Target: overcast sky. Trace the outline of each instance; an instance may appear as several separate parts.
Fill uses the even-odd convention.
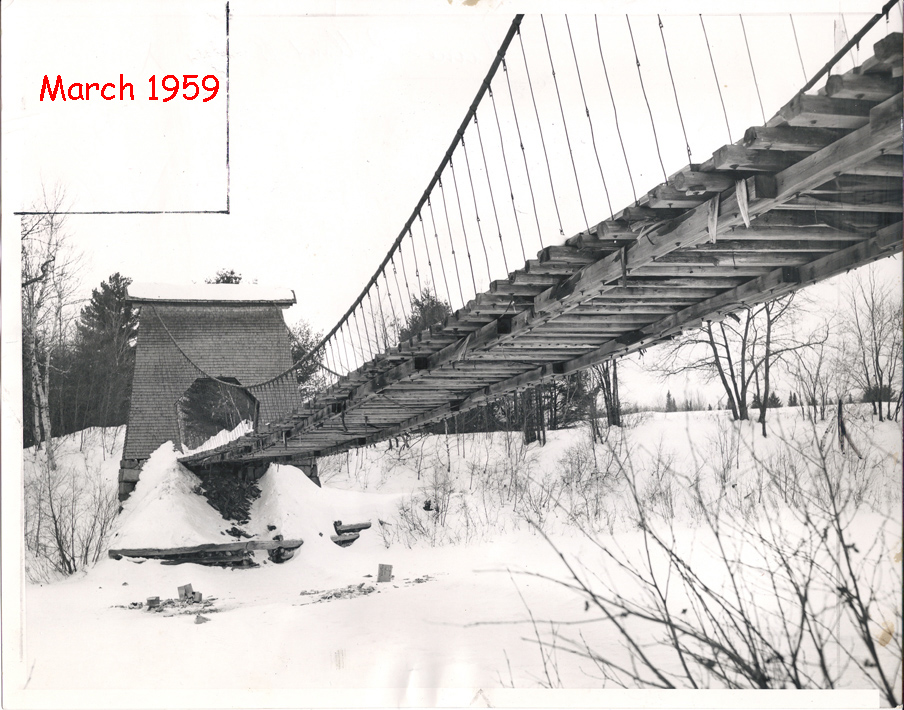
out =
[[[15,221],[9,211],[28,208],[44,185],[63,185],[73,211],[224,210],[229,179],[230,215],[114,215],[69,217],[68,227],[74,245],[84,253],[83,294],[117,271],[137,281],[200,283],[221,268],[233,268],[251,282],[294,289],[299,304],[287,313],[288,322],[305,317],[318,330],[328,330],[356,297],[408,217],[439,162],[491,62],[515,12],[550,7],[550,3],[480,3],[472,9],[458,1],[378,3],[379,13],[365,3],[230,2],[229,173],[226,169],[225,2],[4,2],[3,68],[4,291],[17,282],[5,272],[16,267]],[[630,10],[653,101],[669,112],[674,101],[664,68],[656,11],[661,10],[680,98],[689,113],[707,103],[713,110],[697,111],[687,126],[696,161],[728,141],[695,12],[707,12],[713,54],[726,92],[733,141],[747,126],[762,123],[736,12],[743,10],[767,118],[792,96],[804,76],[792,37],[791,10],[807,74],[813,74],[834,52],[836,25],[855,32],[881,4],[876,2],[822,3],[832,12],[814,16],[807,2],[757,3],[754,17],[749,3],[574,3],[557,5],[569,9],[579,56],[593,48],[586,42],[595,10],[614,65],[614,84],[636,80],[623,11]],[[638,95],[619,106],[628,141],[635,141],[632,172],[640,193],[662,181],[657,157],[642,133],[649,120]],[[109,83],[131,82],[136,101],[40,102],[43,74],[73,82]],[[212,101],[148,101],[150,77],[168,74],[217,75],[220,93]],[[669,174],[688,162],[674,115],[658,127]],[[615,212],[631,202],[630,184],[623,176],[609,185]],[[537,18],[528,16],[523,30],[528,52],[540,50]],[[901,27],[900,5],[865,44]],[[573,208],[564,219],[567,237],[583,228],[583,217]],[[602,198],[587,208],[591,224],[610,215]],[[564,37],[562,15],[548,14],[551,38]],[[563,240],[554,229],[545,244]],[[614,165],[618,154],[602,153]]]

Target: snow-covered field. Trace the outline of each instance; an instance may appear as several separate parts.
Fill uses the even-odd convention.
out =
[[[862,458],[839,451],[832,412],[814,427],[796,409],[773,410],[767,439],[753,422],[732,423],[727,412],[643,413],[592,447],[587,428],[548,433],[547,445],[522,446],[519,434],[473,434],[411,438],[321,461],[322,489],[290,466],[270,466],[244,531],[267,540],[277,533],[305,541],[292,560],[277,565],[257,551],[258,568],[234,570],[104,557],[92,568],[60,581],[24,585],[24,692],[10,695],[10,676],[6,680],[6,699],[35,706],[223,705],[266,706],[526,703],[641,704],[655,701],[650,695],[518,696],[510,690],[619,688],[600,668],[599,657],[629,665],[628,637],[643,645],[654,666],[667,673],[681,673],[674,652],[651,641],[664,635],[635,621],[624,637],[587,593],[575,588],[575,577],[602,598],[612,590],[631,600],[644,596],[634,576],[616,560],[665,574],[665,550],[649,552],[651,530],[713,588],[732,582],[717,549],[723,543],[743,586],[741,594],[767,598],[773,577],[764,576],[763,548],[751,535],[791,542],[807,528],[793,512],[818,503],[822,465],[851,496],[845,517],[863,578],[875,591],[873,628],[884,668],[901,692],[901,428],[896,422],[879,423],[857,406],[847,408],[848,428]],[[199,479],[179,465],[171,445],[156,452],[116,521],[109,548],[162,547],[233,541],[224,531],[231,526],[199,495]],[[122,433],[111,431],[63,441],[63,461],[101,471],[114,485]],[[170,607],[163,614],[128,607],[149,597],[177,598],[177,586],[189,583],[212,602],[203,609]],[[857,642],[831,594],[821,587],[824,622],[851,649]],[[837,648],[826,663],[838,663],[839,689],[875,688]],[[333,521],[374,523],[352,546],[342,549],[329,540]],[[823,694],[813,707],[850,707],[878,702],[875,690],[865,695]],[[677,616],[694,605],[675,575],[667,602]],[[665,706],[687,703],[705,708],[707,701],[674,694]],[[733,706],[762,706],[755,696],[733,695]],[[392,582],[376,583],[379,564],[392,565]],[[41,458],[26,450],[26,476]],[[704,685],[721,686],[715,678],[697,673]]]

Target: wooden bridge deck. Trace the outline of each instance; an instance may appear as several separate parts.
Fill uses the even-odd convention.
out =
[[[856,69],[831,78],[816,95],[797,95],[764,126],[750,128],[738,143],[721,147],[706,163],[690,165],[611,219],[542,252],[452,315],[443,326],[430,329],[380,355],[316,396],[308,407],[219,448],[182,459],[191,468],[226,460],[289,460],[327,455],[367,445],[483,404],[499,396],[641,349],[691,328],[902,250],[902,35],[895,32],[874,45],[874,56]],[[713,197],[720,196],[715,241],[710,230]],[[750,227],[742,219],[745,195]]]

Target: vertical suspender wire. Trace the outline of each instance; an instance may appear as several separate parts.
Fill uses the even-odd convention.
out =
[[[463,232],[470,273],[472,277],[472,281],[475,297],[477,293],[476,281],[467,233],[463,213],[460,195],[460,191],[457,184],[457,179],[454,167],[454,162],[450,158],[449,165],[453,180],[453,187],[455,188],[456,200]],[[464,140],[462,136],[461,143],[464,151]]]
[[[859,55],[859,42],[855,46],[850,49],[848,53],[852,62],[852,69],[855,69],[857,65],[857,59],[854,54],[855,50]],[[844,32],[845,40],[849,42],[850,36],[848,30],[846,26],[846,21],[843,13],[839,13],[841,17],[842,23],[842,27]]]
[[[418,284],[419,295],[423,293],[423,288],[421,282],[419,271],[418,261],[416,252],[416,248],[414,242],[413,233],[409,227],[409,235],[411,243],[411,248],[413,253],[415,266],[415,273]]]
[[[343,355],[341,347],[341,336],[338,330],[331,342],[332,344],[334,362],[335,366],[334,369],[338,374],[347,367],[343,360]]]
[[[515,124],[518,135],[519,143],[522,154],[528,184],[538,232],[538,238],[542,250],[543,247],[542,230],[540,224],[536,202],[531,179],[523,140],[517,115],[516,107],[510,81],[510,79],[505,60],[503,59],[502,63],[512,107]],[[514,197],[513,199],[513,210],[514,208]]]
[[[564,230],[562,224],[554,189],[549,161],[538,110],[530,76],[523,40],[519,26],[517,33],[522,52],[523,59],[532,101],[536,117],[543,151],[547,169],[553,202],[555,209],[559,226],[559,233],[564,236]]]
[[[554,85],[563,122],[563,128],[575,178],[577,191],[581,208],[588,234],[590,229],[582,194],[579,179],[569,135],[558,83],[552,57],[543,15],[541,14],[540,18]]]
[[[663,162],[652,112],[646,93],[641,70],[641,64],[634,39],[629,17],[626,14],[626,20],[634,53],[638,75],[642,91],[651,121],[651,125],[658,158],[660,163],[665,183],[669,180]]]
[[[379,282],[378,280],[374,283],[376,290],[379,311],[381,318],[380,322],[382,325],[382,330],[384,346],[384,351],[388,350],[389,346],[388,337],[388,331],[385,318],[383,305],[382,304],[382,298],[379,286]]]
[[[766,119],[757,78],[753,62],[750,48],[746,32],[746,28],[744,23],[743,16],[739,14],[740,21],[744,38],[750,66],[754,82],[764,126],[766,123]]]
[[[326,361],[327,367],[331,368],[334,371],[338,371],[339,367],[337,367],[336,360],[337,354],[335,350],[336,344],[332,339],[322,346],[323,356]]]
[[[368,292],[367,296],[371,318],[375,333],[374,334],[374,342],[376,350],[376,354],[380,354],[381,350],[379,334],[379,326],[375,316],[375,312],[373,308],[372,297],[370,292]]]
[[[436,281],[432,263],[428,241],[426,237],[423,220],[420,211],[418,215],[422,230],[422,235],[425,247],[425,252],[427,259],[428,268],[430,275],[431,283],[435,293],[437,290]]]
[[[362,357],[365,362],[373,358],[373,353],[370,341],[369,333],[367,329],[367,324],[363,310],[363,301],[359,306],[362,311],[362,320],[364,324],[364,330],[366,338],[364,342],[367,347],[367,354],[365,359],[364,354],[364,349],[362,345]],[[360,332],[360,326],[358,325],[357,312],[357,308],[353,314],[359,334],[359,341],[361,337]]]
[[[614,213],[604,173],[598,151],[595,139],[595,135],[583,85],[569,22],[566,14],[565,21],[574,60],[576,72],[580,89],[586,116],[588,120],[593,150],[598,166],[611,217]]]
[[[443,202],[444,211],[445,215],[450,242],[452,254],[455,266],[455,271],[458,282],[460,296],[463,308],[465,302],[463,296],[463,292],[461,282],[460,271],[458,265],[457,258],[452,237],[451,225],[448,214],[448,207],[443,185],[442,181],[439,181],[440,191]]]
[[[430,212],[432,226],[433,228],[437,252],[439,256],[441,271],[446,291],[448,305],[451,309],[452,303],[452,293],[448,284],[448,280],[443,258],[440,240],[438,234],[433,208],[430,200],[428,197],[428,208]],[[435,295],[438,295],[438,287],[434,284]],[[425,244],[427,241],[426,232],[424,230],[424,236]],[[424,228],[422,221],[422,231]]]
[[[345,368],[346,374],[351,373],[356,367],[356,363],[353,363],[349,356],[346,337],[343,333],[343,329],[347,328],[347,321],[340,326],[340,337],[342,341],[342,349],[345,355],[346,364]]]
[[[353,312],[353,317],[355,321],[356,330],[359,340],[359,347],[361,354],[361,365],[367,362],[370,356],[368,352],[365,351],[365,346],[367,345],[367,341],[361,336],[361,330],[357,315],[357,310],[360,305]]]
[[[805,69],[804,63],[800,46],[798,39],[792,13],[788,15],[791,23],[792,30],[797,50],[804,79],[805,83],[807,80],[807,73]]]
[[[395,309],[391,291],[391,285],[387,278],[385,269],[384,267],[383,273],[384,283],[386,288],[387,296],[390,305],[392,316],[392,321],[391,323],[393,331],[398,332],[400,324]],[[392,339],[396,341],[396,337]],[[397,341],[393,344],[398,344]]]
[[[594,17],[599,52],[610,97],[616,129],[622,151],[635,204],[638,200],[625,146],[620,128],[616,105],[602,49],[597,17],[595,14]]]
[[[702,14],[699,15],[705,41],[708,52],[720,100],[722,107],[729,139],[729,143],[731,143],[731,133],[728,119],[727,112],[721,90],[721,86],[719,82],[705,26]]]
[[[412,297],[411,293],[408,279],[407,274],[407,269],[405,264],[404,255],[400,249],[400,261],[402,265],[403,275],[403,279],[406,290],[408,300],[409,310],[410,312],[412,308]],[[411,238],[413,243],[413,235]]]
[[[396,266],[394,260],[394,254],[391,258],[391,263],[398,296],[401,303],[401,310],[402,318],[407,320],[407,315],[405,312],[404,295],[400,288]],[[409,300],[409,309],[411,308],[410,299],[410,292],[408,296]],[[407,281],[406,283],[406,290],[407,288]]]
[[[452,291],[449,290],[449,279],[446,275],[446,263],[443,257],[443,251],[442,246],[439,242],[439,233],[436,229],[436,217],[433,213],[433,204],[428,196],[427,201],[427,207],[430,211],[430,222],[433,226],[433,237],[436,241],[436,253],[439,254],[439,269],[443,276],[443,283],[446,287],[446,298],[450,309],[452,306]],[[424,244],[427,244],[427,230],[424,226],[424,221],[421,219],[421,231],[424,235]],[[433,288],[433,295],[439,298],[439,288],[434,281]]]
[[[513,190],[505,151],[504,142],[497,107],[491,86],[488,90],[490,96],[498,131],[503,160],[513,211],[514,217],[523,259],[526,263],[526,253],[524,247],[523,239],[514,198]]]
[[[489,259],[483,234],[474,185],[466,145],[462,137],[462,149],[465,156],[466,167],[468,175],[474,206],[479,236],[486,261],[488,277],[488,284],[492,279]],[[475,113],[473,121],[477,126],[477,118]],[[475,285],[475,297],[477,293],[476,284]]]
[[[680,123],[685,141],[689,164],[693,163],[691,149],[687,135],[678,97],[677,90],[670,64],[669,56],[666,41],[664,35],[664,26],[658,13],[657,16],[666,61],[676,103]]]
[[[491,182],[489,172],[485,151],[479,124],[475,113],[474,121],[476,129],[487,181],[488,188],[495,220],[506,274],[509,273],[503,238]],[[492,99],[492,92],[489,88],[488,90]]]

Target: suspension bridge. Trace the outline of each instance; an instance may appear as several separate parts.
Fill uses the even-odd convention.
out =
[[[747,40],[754,20],[734,16],[735,60],[750,78],[745,104],[761,116],[761,123],[737,132],[728,117],[736,111],[713,49],[713,32],[725,33],[726,20],[697,17],[679,34],[671,17],[654,25],[626,17],[601,24],[599,18],[515,18],[439,166],[383,260],[344,316],[301,360],[278,376],[252,383],[221,380],[223,385],[279,401],[280,413],[225,444],[181,458],[195,471],[224,463],[299,462],[370,445],[661,342],[691,328],[902,251],[902,34],[889,28],[890,2],[808,78],[793,16],[784,16],[775,47],[792,52],[776,78],[786,80],[799,59],[803,84],[769,120],[763,108],[768,80]],[[673,46],[699,36],[697,58],[705,70],[692,79],[708,87],[708,103],[687,94]],[[727,142],[694,162],[701,143],[695,111],[725,119]],[[444,322],[416,324],[426,302],[448,304]],[[623,103],[629,81],[648,123],[630,119]],[[645,159],[663,179],[645,194],[636,191],[652,170],[636,168]],[[320,385],[313,393],[296,386],[299,371],[314,372]],[[646,151],[639,159],[630,139],[643,133]],[[688,162],[668,175],[675,148]]]

